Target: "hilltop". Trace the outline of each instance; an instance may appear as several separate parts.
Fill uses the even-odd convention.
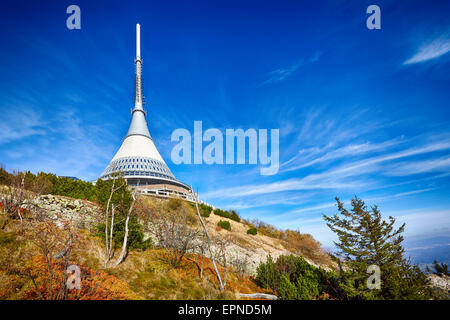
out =
[[[359,271],[351,266],[361,261],[349,259],[336,264],[334,257],[324,251],[319,243],[310,235],[291,230],[281,230],[261,221],[248,221],[232,210],[228,211],[175,198],[158,198],[139,194],[129,187],[121,177],[113,180],[98,180],[96,184],[43,173],[34,175],[29,172],[10,174],[0,168],[0,299],[234,299],[243,298],[242,294],[276,295],[281,299],[378,299],[384,291],[374,291],[370,288],[360,287],[353,277],[357,276],[365,282],[368,275],[364,267]],[[435,263],[435,275],[423,274],[418,267],[410,264],[402,256],[402,264],[389,265],[409,276],[398,277],[386,287],[386,296],[404,299],[448,299],[448,265]],[[388,226],[377,209],[373,213],[367,211],[363,201],[355,197],[352,202],[353,210],[371,221],[369,225]],[[349,222],[338,221],[339,216],[325,217],[329,223],[346,227],[359,222],[355,217]],[[399,238],[396,251],[380,253],[382,258],[396,252],[403,253]],[[367,234],[361,234],[357,245],[367,243]],[[350,251],[355,255],[366,252],[358,247]],[[341,202],[337,199],[340,211],[346,212]],[[384,235],[374,234],[375,239],[384,239]],[[394,242],[382,248],[393,248]],[[341,233],[347,237],[354,237],[349,233]]]
[[[193,251],[186,254],[182,259],[180,266],[176,268],[166,261],[166,252],[148,230],[144,230],[144,240],[153,244],[146,248],[130,248],[124,261],[116,267],[104,267],[105,251],[105,242],[98,233],[104,218],[103,207],[97,202],[56,195],[47,194],[26,199],[22,206],[24,220],[30,219],[33,230],[24,231],[22,223],[18,219],[8,222],[0,232],[1,267],[0,295],[2,299],[20,299],[39,298],[34,287],[26,273],[36,274],[36,280],[45,283],[48,276],[36,240],[40,235],[34,231],[45,224],[36,221],[27,210],[34,207],[51,222],[62,230],[70,228],[76,237],[71,250],[70,263],[80,266],[90,278],[94,273],[98,279],[95,285],[104,288],[105,296],[100,295],[93,298],[132,299],[218,299],[222,298],[235,299],[237,293],[272,293],[271,289],[265,289],[258,286],[254,278],[256,269],[269,255],[275,258],[289,253],[304,254],[311,264],[327,267],[330,262],[327,255],[320,249],[320,245],[309,235],[302,235],[294,231],[283,231],[259,222],[258,234],[247,234],[248,230],[256,226],[242,218],[240,222],[216,214],[212,211],[203,218],[214,242],[213,247],[216,252],[220,252],[220,245],[224,246],[224,258],[218,260],[219,273],[226,276],[225,292],[219,290],[218,283],[211,260],[205,257],[203,261],[203,270],[200,276],[201,255]],[[192,228],[201,231],[196,214],[195,206],[191,203],[176,199],[159,199],[148,196],[138,196],[138,208],[152,213],[170,211],[177,212],[186,211],[193,222]],[[25,270],[15,270],[12,265],[26,264],[31,261],[33,266]],[[226,221],[230,223],[230,231],[218,226],[219,221]],[[141,224],[146,224],[147,220],[141,213],[139,218]],[[8,218],[1,212],[2,223]],[[115,258],[119,253],[118,248],[113,254]],[[46,229],[45,232],[60,232]],[[54,270],[59,270],[58,261]],[[313,247],[307,248],[310,243]]]

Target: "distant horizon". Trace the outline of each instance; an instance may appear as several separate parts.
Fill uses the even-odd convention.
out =
[[[233,209],[246,219],[259,219],[282,229],[292,229],[311,234],[327,248],[332,248],[335,238],[321,217],[336,212],[334,197],[339,197],[349,208],[351,198],[357,195],[369,206],[377,204],[385,218],[393,215],[399,224],[406,223],[405,243],[409,252],[422,262],[428,259],[417,252],[440,255],[450,262],[445,249],[450,241],[450,103],[448,89],[450,85],[450,25],[445,8],[450,9],[449,2],[428,8],[423,0],[407,2],[378,1],[382,21],[380,30],[368,30],[366,25],[368,1],[267,2],[199,1],[194,3],[137,1],[130,7],[123,2],[81,1],[81,30],[69,30],[66,25],[68,1],[37,3],[25,0],[26,5],[7,2],[0,14],[0,36],[3,42],[0,91],[0,161],[7,169],[40,171],[92,181],[99,177],[120,146],[130,123],[134,88],[135,26],[140,22],[143,66],[143,87],[149,129],[157,149],[177,179],[199,189],[200,198],[224,210]],[[202,121],[204,129],[279,129],[279,171],[273,175],[260,175],[261,164],[175,164],[171,159],[171,152],[176,143],[171,141],[171,134],[179,128],[194,132],[194,121]]]

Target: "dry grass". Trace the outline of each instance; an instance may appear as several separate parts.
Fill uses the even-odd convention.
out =
[[[251,222],[244,220],[239,222],[223,217],[212,214],[209,217],[203,218],[207,225],[208,229],[213,236],[225,237],[240,247],[259,254],[270,254],[275,257],[281,254],[285,254],[292,253],[301,255],[309,261],[317,266],[322,266],[326,268],[333,268],[333,263],[328,254],[322,248],[320,242],[316,241],[310,234],[302,234],[296,231],[279,229],[269,224],[256,220]],[[156,210],[164,210],[172,200],[158,199],[151,197],[143,197],[143,205],[147,206]],[[221,220],[230,221],[231,231],[225,230],[216,225]],[[192,205],[184,201],[176,200],[181,205],[186,207],[194,216],[196,213]],[[255,226],[258,230],[258,235],[251,235],[247,234],[247,230]]]
[[[124,290],[128,292],[127,296],[136,299],[193,299],[197,300],[212,299],[236,299],[235,292],[246,293],[261,292],[265,291],[257,286],[249,276],[240,277],[229,268],[227,275],[227,284],[225,292],[220,293],[217,279],[210,259],[204,258],[204,275],[202,280],[200,276],[201,257],[194,255],[184,258],[180,267],[175,269],[164,260],[165,251],[161,249],[155,249],[143,251],[131,251],[125,261],[116,268],[103,268],[103,260],[105,251],[103,241],[84,230],[80,230],[78,240],[73,249],[71,256],[71,263],[94,270],[105,272],[125,285]],[[11,298],[22,299],[21,293],[30,288],[29,280],[10,276],[0,268],[0,293],[5,293],[2,298]],[[10,223],[7,230],[0,230],[0,251],[3,257],[9,256],[8,247],[4,244],[20,246],[25,250],[30,251],[30,256],[39,255],[38,251],[31,245],[17,239],[19,232],[18,223]],[[219,265],[219,269],[222,275],[224,271]],[[18,259],[17,263],[24,263]],[[14,288],[23,288],[18,291]]]
[[[79,230],[79,241],[73,250],[72,255],[73,263],[85,266],[94,270],[102,270],[126,283],[135,294],[137,299],[235,299],[235,293],[247,293],[266,292],[262,288],[258,287],[249,276],[241,276],[231,270],[227,271],[227,287],[225,292],[221,293],[218,289],[218,281],[209,259],[205,258],[204,263],[204,277],[200,279],[200,257],[195,255],[184,258],[180,267],[175,269],[166,263],[162,258],[165,252],[159,249],[143,251],[131,251],[123,263],[114,269],[104,269],[103,265],[105,248],[103,241],[86,230]],[[291,252],[302,255],[317,265],[330,265],[329,257],[322,250],[320,244],[310,234],[303,234],[293,231],[282,231],[268,225],[258,231],[257,235],[247,234],[247,230],[254,225],[245,221],[239,222],[212,214],[207,218],[203,218],[212,237],[224,238],[249,252],[252,260],[265,260],[266,255],[270,254],[274,257]],[[192,226],[199,226],[198,219],[195,209],[191,204],[180,200],[166,200],[144,196],[139,199],[138,208],[145,209],[140,212],[149,211],[169,214],[184,208],[192,218]],[[215,228],[220,220],[230,221],[231,231]],[[222,275],[224,270],[219,265]],[[5,277],[0,273],[0,278]]]

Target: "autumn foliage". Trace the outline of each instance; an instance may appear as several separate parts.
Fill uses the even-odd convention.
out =
[[[136,299],[135,295],[128,287],[127,283],[118,279],[117,278],[102,271],[93,270],[83,266],[78,266],[81,271],[81,289],[67,289],[68,292],[67,299],[72,300],[99,300]],[[24,292],[24,299],[50,299],[50,291],[48,284],[49,273],[46,262],[43,256],[36,256],[27,263],[25,267],[36,283],[36,287],[32,286]],[[57,298],[58,294],[61,290],[64,283],[65,266],[62,261],[53,261],[52,266],[54,281],[51,289],[53,298]]]

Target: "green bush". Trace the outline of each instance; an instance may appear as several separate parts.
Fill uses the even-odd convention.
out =
[[[114,248],[118,248],[122,245],[125,232],[125,220],[132,202],[131,192],[127,185],[124,183],[123,178],[117,178],[115,182],[116,191],[113,195],[111,199],[110,205],[114,205],[115,209],[115,218],[113,235],[114,243]],[[152,247],[151,239],[144,240],[143,228],[136,215],[132,215],[129,221],[128,248],[133,249],[147,249]],[[102,206],[106,208],[109,199],[113,181],[111,180],[98,180],[95,186],[96,190],[96,197]],[[176,199],[171,199],[168,203],[168,208],[172,209],[181,206],[181,201]],[[103,223],[98,226],[98,236],[105,237],[105,225]],[[121,186],[118,190],[118,186]]]
[[[209,217],[211,213],[212,209],[213,211],[212,207],[202,203],[200,203],[199,205],[198,203],[199,210],[202,217]]]
[[[214,212],[214,214],[230,219],[235,221],[240,222],[241,220],[239,216],[236,211],[232,210],[230,211],[226,211],[219,209],[215,209]]]
[[[143,226],[141,224],[138,220],[136,216],[131,216],[129,222],[129,230],[127,244],[127,249],[140,249],[142,250],[151,249],[153,246],[151,238],[144,240]],[[113,239],[113,243],[114,249],[118,249],[122,246],[125,233],[125,216],[122,214],[116,217],[121,220],[116,224],[114,224]],[[105,224],[103,223],[97,227],[98,232],[95,234],[105,240]]]
[[[257,233],[257,229],[255,228],[251,228],[247,230],[247,234],[256,235]]]
[[[279,283],[277,292],[281,300],[300,300],[298,297],[298,289],[296,285],[291,282],[288,275],[284,274],[282,275],[281,275]]]
[[[97,189],[95,185],[90,182],[88,182],[67,177],[59,177],[54,174],[41,172],[36,175],[28,171],[17,173],[24,178],[24,187],[28,190],[45,194],[49,194],[65,196],[80,199],[84,199],[92,201],[97,200]],[[14,177],[14,174],[10,173],[3,169],[0,164],[0,184],[10,184]]]
[[[281,255],[275,262],[269,254],[266,262],[262,263],[258,266],[256,280],[259,285],[264,288],[269,288],[275,291],[278,296],[282,299],[289,300],[306,300],[319,298],[321,294],[325,293],[333,295],[338,291],[334,285],[336,275],[332,272],[326,272],[322,269],[310,265],[303,257],[291,255]]]
[[[226,221],[220,220],[217,225],[220,227],[229,231],[231,231],[231,225],[229,221]]]

